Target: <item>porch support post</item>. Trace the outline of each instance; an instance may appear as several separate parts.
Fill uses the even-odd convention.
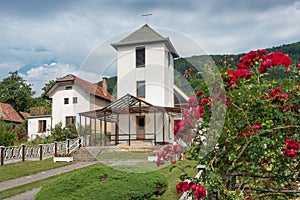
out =
[[[104,111],[104,143],[105,147],[106,145],[107,136],[106,138],[107,135],[107,122],[106,115],[106,111]]]
[[[156,111],[154,111],[154,143],[156,146]]]
[[[102,121],[101,118],[99,124],[100,122],[100,132],[99,130],[100,134],[100,146],[102,146],[102,135],[103,137],[102,133],[103,129],[102,131]]]
[[[139,113],[141,116],[141,100],[139,103]]]
[[[162,118],[163,126],[163,131],[162,129],[163,133],[163,144],[165,144],[165,112],[162,112],[163,116]]]
[[[93,140],[92,135],[92,126],[91,121],[92,123],[91,117],[89,117],[89,124],[90,130],[89,128],[90,141],[90,145],[93,145],[92,138]]]
[[[117,114],[117,120],[115,126],[115,145],[119,144],[119,114]]]
[[[85,125],[84,130],[84,145],[87,146],[87,139],[88,139],[86,134],[87,128],[86,115],[84,118],[85,123],[84,121]]]
[[[129,131],[128,129],[129,134],[128,143],[129,147],[131,144],[131,132],[130,128],[131,130],[130,123],[130,111],[129,109],[128,118],[128,123]]]
[[[82,127],[81,122],[81,115],[79,115],[79,136],[82,136],[82,128],[81,125]]]
[[[94,118],[94,146],[98,145],[97,144],[97,139],[96,134],[97,136],[96,131],[96,118]]]

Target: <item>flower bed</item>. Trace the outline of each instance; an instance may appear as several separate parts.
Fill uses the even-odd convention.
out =
[[[73,157],[53,157],[53,161],[56,162],[73,162]]]
[[[60,153],[55,153],[53,159],[54,162],[73,162],[73,158],[72,154],[68,153],[58,154]]]

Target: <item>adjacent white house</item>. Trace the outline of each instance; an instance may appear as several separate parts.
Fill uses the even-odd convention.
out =
[[[174,85],[174,58],[179,56],[168,37],[164,37],[151,28],[146,24],[120,41],[111,45],[117,52],[117,100],[104,108],[93,111],[80,113],[80,117],[84,121],[95,120],[95,125],[99,121],[100,124],[113,123],[110,135],[110,142],[114,144],[127,143],[130,145],[131,141],[139,140],[144,141],[152,141],[155,143],[169,143],[175,140],[173,132],[174,123],[181,118],[181,109],[174,104],[179,104],[186,103],[188,98],[182,91]],[[98,130],[92,127],[89,134],[93,138],[97,138],[97,133],[107,135],[106,124],[102,130]]]
[[[51,112],[49,112],[45,115],[41,114],[46,112],[37,112],[37,115],[34,114],[28,117],[28,136],[30,140],[34,139],[38,136],[49,136],[51,133],[51,128],[54,128],[55,125],[61,122],[63,127],[65,127],[74,124],[77,128],[79,124],[79,113],[97,109],[104,107],[110,103],[110,102],[116,100],[111,94],[107,92],[107,82],[105,77],[103,80],[103,87],[98,86],[94,84],[84,80],[74,75],[70,74],[58,79],[57,79],[55,83],[43,96],[52,100]]]

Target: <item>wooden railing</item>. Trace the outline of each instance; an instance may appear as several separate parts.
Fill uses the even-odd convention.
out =
[[[40,144],[37,146],[25,146],[27,145],[23,144],[20,146],[13,146],[7,147],[1,146],[0,149],[0,165],[1,165],[18,162],[23,162],[26,160],[42,160],[51,157],[56,153],[71,153],[77,150],[82,146],[82,142],[83,138],[79,137],[80,138],[71,139],[67,139],[66,141],[50,143],[48,144]]]
[[[124,141],[128,142],[129,147],[131,145],[131,141],[136,141],[140,139],[137,139],[137,135],[135,134],[119,134],[116,136],[115,134],[110,136],[112,137],[110,138],[114,138],[110,140],[112,142],[116,144],[117,146],[117,143],[121,141],[121,142]],[[145,138],[141,140],[146,141],[150,141],[154,142],[155,146],[156,144],[156,137],[155,133],[145,133]]]

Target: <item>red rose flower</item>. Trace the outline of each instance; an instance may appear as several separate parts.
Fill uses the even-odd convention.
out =
[[[188,101],[188,106],[191,107],[196,107],[198,105],[198,101],[197,101],[196,97],[192,96]]]
[[[200,185],[197,185],[194,193],[194,196],[196,200],[199,200],[205,197],[206,195],[205,187]]]
[[[202,91],[197,91],[196,94],[197,97],[201,96],[204,92]]]
[[[208,104],[209,100],[208,98],[203,98],[199,101],[201,101],[201,103],[206,104]]]
[[[253,127],[253,131],[256,132],[260,130],[261,129],[261,125],[259,124],[255,124]]]

